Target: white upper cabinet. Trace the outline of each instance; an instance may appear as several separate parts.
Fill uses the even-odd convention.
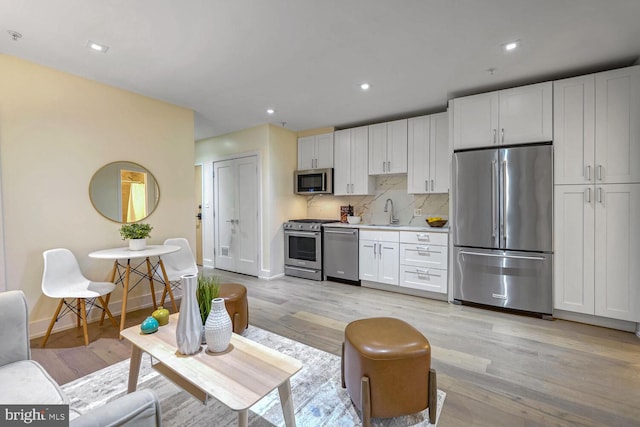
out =
[[[298,138],[298,170],[316,169],[333,168],[334,164],[334,132]]]
[[[537,84],[453,99],[453,137],[454,149],[477,148],[498,145],[518,144],[549,141],[553,140],[552,117],[552,82]]]
[[[561,80],[554,82],[554,184],[586,184],[594,182],[595,164],[595,79],[594,75],[587,75]]]
[[[334,175],[334,194],[338,196],[341,195],[364,195],[373,194],[374,190],[374,177],[370,177],[368,173],[368,126],[342,130],[335,132],[335,152]]]
[[[554,178],[556,184],[595,184],[640,182],[640,66],[626,68],[562,80],[554,82]]]
[[[596,183],[615,183],[640,182],[640,65],[595,74],[595,175]]]
[[[387,174],[407,173],[407,119],[400,120],[372,125],[369,126],[369,175]]]
[[[450,185],[450,161],[448,112],[408,119],[408,193],[447,193]]]

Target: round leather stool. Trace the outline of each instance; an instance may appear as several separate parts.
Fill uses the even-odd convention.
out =
[[[219,297],[224,299],[226,309],[232,321],[234,333],[241,334],[244,330],[248,328],[248,311],[247,292],[246,287],[240,284],[230,283],[225,284],[220,284],[219,293]]]
[[[420,332],[406,322],[394,318],[382,317],[357,320],[349,323],[345,329],[345,339],[342,349],[342,387],[346,388],[354,404],[362,413],[363,426],[369,426],[371,417],[386,418],[417,413],[429,407],[430,422],[435,423],[437,395],[436,373],[431,367],[431,351],[429,342]]]

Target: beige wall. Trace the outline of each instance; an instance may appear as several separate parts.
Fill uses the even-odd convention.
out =
[[[125,245],[118,233],[119,224],[107,220],[94,210],[88,197],[88,186],[93,173],[106,163],[123,160],[139,163],[153,173],[160,186],[160,199],[158,208],[147,220],[154,228],[149,244],[159,244],[167,237],[186,236],[194,246],[195,241],[194,194],[193,190],[194,164],[193,112],[189,110],[4,55],[0,55],[0,162],[2,185],[7,289],[22,289],[26,294],[31,312],[32,334],[42,333],[54,311],[56,302],[42,295],[40,285],[43,266],[42,251],[63,246],[74,252],[87,276],[94,280],[105,280],[111,267],[109,262],[90,259],[87,254],[94,250]],[[148,286],[139,286],[131,296],[132,308],[139,304],[149,304],[150,299],[142,296],[148,292]],[[114,314],[120,312],[121,288],[112,296]]]
[[[297,137],[295,133],[286,129],[268,124],[267,124],[196,142],[196,163],[202,164],[205,171],[203,222],[203,254],[206,264],[213,265],[213,199],[211,174],[212,162],[241,155],[258,153],[260,162],[261,226],[260,246],[261,250],[261,262],[259,276],[267,278],[276,276],[283,273],[283,245],[282,224],[285,220],[297,216],[304,217],[306,213],[306,199],[293,195],[293,175],[297,162]]]

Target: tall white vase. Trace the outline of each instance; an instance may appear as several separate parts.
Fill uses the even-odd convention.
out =
[[[201,342],[202,326],[203,326],[196,295],[197,283],[197,276],[190,274],[181,276],[181,285],[183,292],[179,317],[176,329],[176,339],[179,352],[186,355],[197,353],[200,349]]]
[[[224,298],[216,298],[212,300],[211,309],[204,326],[206,341],[209,351],[214,352],[223,352],[228,348],[232,334],[232,323],[225,306]]]

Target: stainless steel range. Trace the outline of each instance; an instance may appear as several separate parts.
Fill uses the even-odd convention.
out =
[[[322,280],[322,224],[336,222],[340,222],[337,220],[315,219],[294,219],[283,224],[285,243],[285,275],[299,277],[318,281]]]

